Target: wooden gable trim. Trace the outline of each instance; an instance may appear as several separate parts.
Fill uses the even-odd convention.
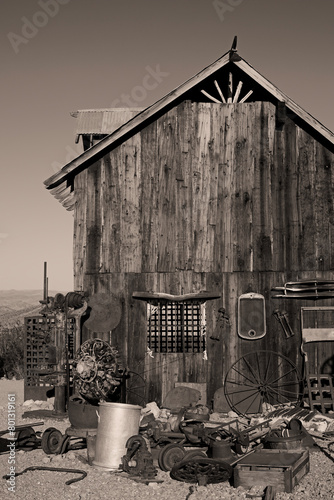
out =
[[[302,108],[259,73],[249,64],[243,59],[240,60],[234,62],[234,64],[252,78],[279,101],[283,101],[288,109],[289,109],[324,137],[334,146],[334,134],[311,115]]]
[[[137,115],[111,134],[90,148],[66,165],[58,172],[46,180],[44,183],[48,189],[52,189],[60,185],[68,175],[78,169],[81,171],[90,164],[98,160],[121,142],[127,139],[129,132],[132,136],[138,129],[143,127],[163,110],[182,96],[196,85],[203,81],[209,76],[226,65],[229,61],[229,51],[219,59],[196,75],[178,87],[161,99]]]
[[[256,70],[237,54],[233,54],[229,51],[216,61],[158,101],[135,116],[123,125],[96,144],[92,146],[66,165],[58,172],[43,182],[48,189],[53,189],[62,184],[70,176],[72,177],[100,159],[106,154],[121,144],[129,138],[138,132],[149,123],[160,116],[172,105],[177,103],[187,92],[222,68],[229,63],[234,64],[248,75],[256,82],[265,89],[279,101],[285,102],[288,109],[295,113],[298,118],[302,120],[323,137],[327,140],[330,146],[334,147],[334,134],[298,105],[291,99],[260,74]]]

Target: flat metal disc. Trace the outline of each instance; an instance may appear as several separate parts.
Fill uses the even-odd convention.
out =
[[[111,294],[103,293],[97,293],[88,298],[88,307],[91,309],[89,318],[85,321],[84,325],[90,330],[97,333],[103,333],[108,332],[116,328],[120,321],[122,312],[122,307],[121,302],[118,298]]]

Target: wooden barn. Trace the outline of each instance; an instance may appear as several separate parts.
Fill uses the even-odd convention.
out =
[[[241,412],[253,410],[259,399],[249,395],[250,388],[257,387],[261,395],[268,390],[273,404],[292,400],[305,367],[301,351],[302,331],[320,334],[308,346],[310,372],[333,374],[334,282],[334,134],[259,73],[239,55],[234,44],[229,52],[146,109],[81,110],[76,113],[78,139],[82,138],[84,152],[44,182],[48,190],[70,211],[74,211],[74,290],[110,294],[120,299],[122,306],[121,320],[110,336],[112,344],[118,347],[129,368],[144,377],[146,400],[162,404],[168,392],[180,384],[200,389],[203,402],[211,406],[226,381],[232,407]],[[83,327],[82,341],[90,336]]]

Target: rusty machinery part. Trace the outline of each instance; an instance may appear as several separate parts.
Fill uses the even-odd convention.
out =
[[[274,406],[287,404],[300,405],[303,395],[303,380],[295,364],[287,357],[274,351],[259,350],[250,352],[240,358],[231,366],[226,375],[224,385],[224,389],[226,400],[233,411],[240,415],[246,416],[249,413],[261,413],[263,410],[263,405],[267,403]]]
[[[329,452],[334,453],[334,441],[333,441],[328,444],[328,448]]]
[[[190,443],[195,445],[200,444],[204,444],[211,447],[213,443],[224,441],[237,443],[245,447],[249,445],[249,436],[247,432],[237,430],[230,426],[223,424],[214,428],[209,428],[205,427],[204,423],[184,421],[180,423],[180,429],[185,435],[187,439]]]
[[[210,430],[204,428],[204,423],[197,421],[192,422],[186,421],[182,421],[179,426],[180,430],[184,435],[189,443],[196,445],[202,442],[209,444],[210,440],[209,436]]]
[[[239,455],[247,453],[250,449],[251,446],[249,433],[246,431],[238,431],[240,432],[235,432],[234,437],[232,440],[233,441],[233,445],[235,452]]]
[[[276,309],[273,313],[274,316],[277,320],[281,326],[284,332],[286,338],[289,338],[295,335],[289,323],[287,314],[284,310],[282,313],[279,309]]]
[[[185,457],[186,453],[185,448],[181,445],[177,443],[170,443],[160,449],[158,457],[158,462],[160,469],[166,472],[171,470],[175,464],[179,462]]]
[[[218,483],[227,481],[232,475],[233,468],[227,463],[221,460],[217,460],[208,458],[194,458],[189,460],[186,459],[174,465],[170,473],[171,478],[176,480],[189,483],[197,483],[204,486],[204,485],[212,483]]]
[[[38,438],[36,433],[32,427],[29,426],[15,432],[16,448],[21,449],[23,449],[27,451],[34,449],[38,447],[40,441]]]
[[[63,445],[67,438],[67,436],[64,436],[60,431],[53,427],[50,427],[45,430],[42,436],[41,442],[41,446],[43,450],[46,454],[59,454],[64,453],[63,449]]]
[[[187,460],[196,459],[207,458],[207,455],[205,451],[200,449],[196,450],[187,451],[183,459],[183,461]]]
[[[84,305],[84,303],[86,295],[83,291],[82,293],[76,292],[68,292],[64,298],[64,305],[70,308],[79,309]]]
[[[43,466],[31,466],[18,473],[15,473],[15,477],[19,476],[25,473],[25,472],[39,470],[49,471],[60,472],[72,473],[81,474],[81,477],[71,479],[65,482],[66,485],[69,485],[79,481],[83,479],[87,476],[87,472],[83,471],[84,470],[75,469],[59,468]],[[8,479],[12,476],[7,475],[3,475],[3,479]]]
[[[73,376],[76,389],[84,399],[93,404],[97,404],[100,401],[109,401],[123,380],[125,370],[122,368],[118,351],[108,343],[100,339],[89,339],[80,346],[73,361]]]
[[[147,445],[145,439],[140,435],[135,435],[130,437],[126,443],[127,453],[122,458],[122,466],[123,470],[131,475],[135,476],[139,476],[144,479],[153,478],[157,475],[157,470],[155,466],[154,468],[152,454],[148,450]]]

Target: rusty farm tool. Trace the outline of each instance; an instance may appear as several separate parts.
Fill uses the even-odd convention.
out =
[[[284,311],[282,312],[277,309],[273,312],[274,316],[280,324],[285,334],[286,338],[289,338],[295,335],[290,325],[288,320],[287,313]]]

